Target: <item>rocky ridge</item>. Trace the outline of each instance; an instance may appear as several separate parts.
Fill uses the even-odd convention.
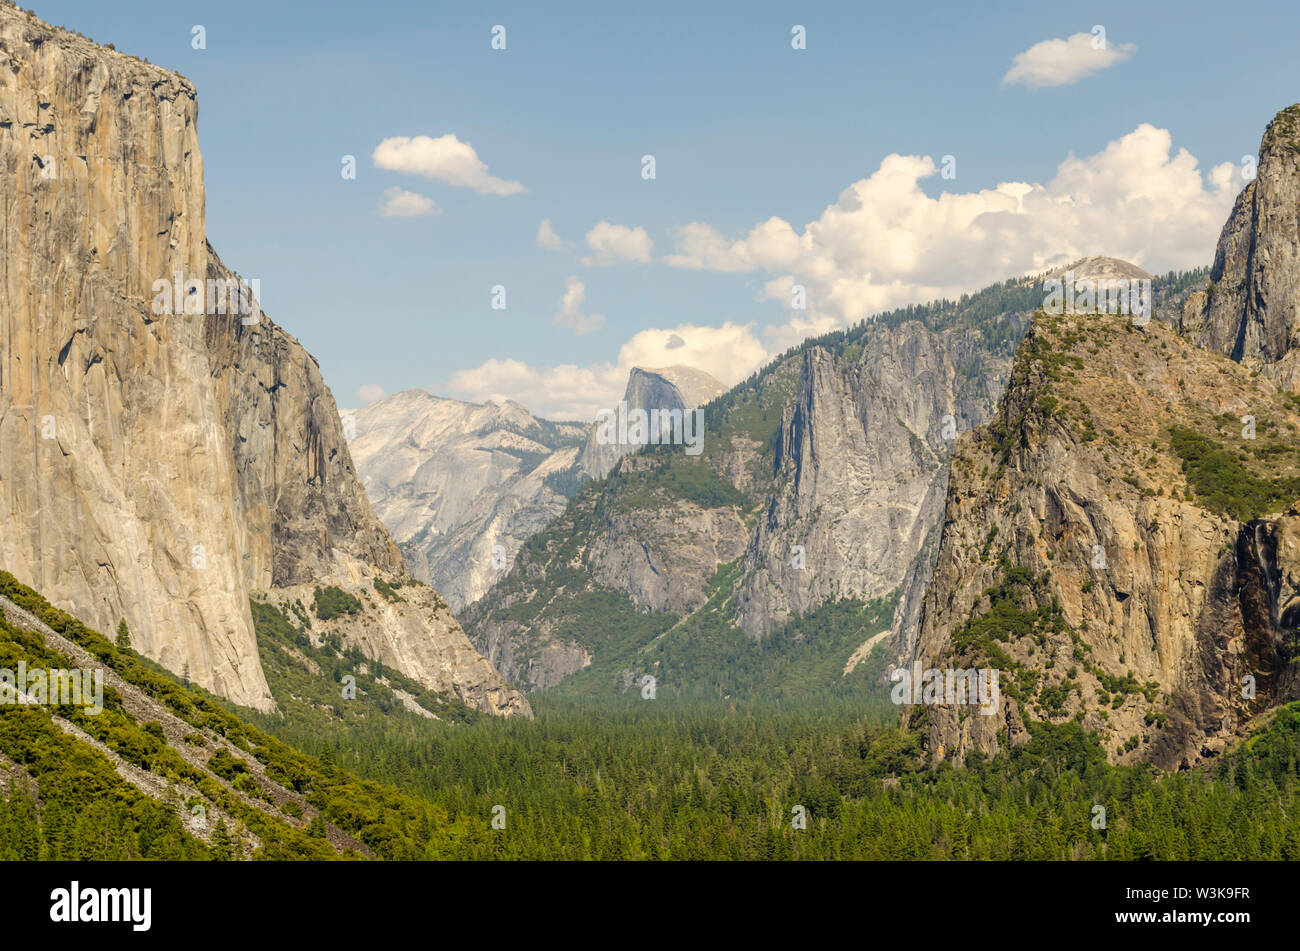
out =
[[[1180,310],[1139,328],[1129,317],[1039,315],[1017,354],[1016,369],[994,422],[958,444],[934,582],[925,594],[919,642],[901,658],[924,668],[986,664],[1003,671],[1010,686],[997,716],[982,716],[968,707],[938,704],[911,714],[927,730],[932,756],[962,760],[974,749],[987,753],[1024,740],[1033,720],[1075,718],[1100,735],[1112,760],[1185,768],[1217,755],[1245,731],[1249,719],[1297,696],[1294,661],[1300,654],[1300,545],[1300,398],[1295,395],[1297,247],[1300,188],[1299,105],[1280,112],[1264,134],[1256,178],[1243,189],[1222,232],[1207,288],[1187,294]]]
[[[933,757],[961,760],[974,748],[989,753],[1027,737],[1028,721],[1076,719],[1099,736],[1116,762],[1147,760],[1166,768],[1192,765],[1221,751],[1252,716],[1295,692],[1289,661],[1296,652],[1294,585],[1300,569],[1295,541],[1300,515],[1291,504],[1300,494],[1300,404],[1282,396],[1272,383],[1224,357],[1195,347],[1158,321],[1139,329],[1127,317],[1091,315],[1072,318],[1039,315],[1019,351],[1015,370],[994,422],[960,440],[954,458],[938,561],[924,600],[919,637],[912,658],[924,668],[989,668],[1001,670],[1002,704],[995,717],[953,704],[920,708]],[[1257,688],[1257,697],[1242,696],[1248,675]],[[1241,424],[1242,415],[1256,418],[1256,435]]]

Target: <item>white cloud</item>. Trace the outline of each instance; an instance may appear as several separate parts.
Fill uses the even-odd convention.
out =
[[[519,182],[504,180],[491,175],[470,144],[462,142],[453,134],[447,134],[435,139],[427,136],[385,138],[374,150],[372,158],[377,168],[417,175],[453,186],[470,188],[480,193],[506,196],[526,192],[527,188]]]
[[[1065,157],[1048,183],[1005,182],[984,190],[926,196],[919,183],[939,170],[928,157],[889,155],[872,175],[851,184],[817,219],[798,229],[780,218],[770,217],[739,238],[727,238],[706,223],[695,222],[677,230],[675,253],[663,259],[677,267],[745,273],[766,272],[761,296],[789,304],[794,283],[806,286],[809,305],[785,323],[756,333],[752,325],[699,326],[690,324],[642,330],[622,345],[616,360],[586,365],[532,366],[516,360],[495,360],[453,375],[449,394],[472,400],[511,398],[549,418],[589,420],[621,398],[630,368],[684,364],[706,370],[728,386],[739,382],[790,345],[889,308],[963,294],[1004,278],[1039,271],[1097,253],[1126,258],[1154,273],[1203,265],[1211,261],[1218,234],[1242,181],[1230,162],[1202,174],[1194,157],[1184,150],[1173,151],[1171,134],[1146,123],[1089,157]]]
[[[412,217],[425,216],[440,213],[440,209],[432,199],[397,187],[392,187],[384,191],[385,200],[380,209],[381,217]]]
[[[650,263],[653,241],[642,227],[631,228],[602,221],[593,227],[585,237],[586,244],[595,254],[581,260],[583,264],[589,266],[607,266],[623,261],[639,263]]]
[[[624,393],[629,372],[633,366],[653,368],[682,364],[705,370],[728,386],[738,383],[770,359],[770,355],[754,334],[751,326],[727,323],[717,328],[685,324],[670,328],[653,328],[639,332],[621,347],[616,361],[586,365],[531,366],[515,359],[490,360],[474,368],[456,372],[440,391],[461,399],[478,402],[511,398],[543,418],[592,421],[599,410],[615,406]],[[681,341],[681,346],[673,346],[673,340]]]
[[[368,404],[383,398],[387,395],[385,390],[381,386],[371,383],[362,385],[357,389],[356,394],[363,404]]]
[[[581,336],[599,329],[605,323],[605,318],[600,315],[583,313],[582,308],[586,295],[584,282],[572,276],[566,279],[566,288],[558,310],[553,320],[555,324],[569,328],[577,335]]]
[[[543,219],[540,223],[536,238],[536,246],[541,249],[560,252],[566,250],[566,244],[553,229],[549,219]]]
[[[706,371],[729,387],[744,379],[770,359],[771,355],[754,334],[752,325],[727,322],[717,327],[684,324],[665,329],[653,328],[641,331],[629,339],[619,350],[618,365],[628,369],[635,366],[653,369],[674,365],[685,365]]]
[[[476,402],[513,399],[537,415],[550,419],[592,421],[600,409],[616,404],[626,384],[627,373],[608,363],[585,367],[569,364],[554,366],[533,367],[515,359],[491,359],[472,369],[457,371],[449,380],[445,391],[454,397]]]
[[[850,185],[819,217],[799,231],[778,217],[757,224],[744,238],[728,239],[706,223],[694,222],[677,230],[676,252],[663,260],[677,267],[736,272],[770,272],[761,296],[789,304],[794,283],[805,285],[809,305],[786,325],[765,332],[773,350],[889,308],[962,294],[1006,277],[1037,271],[1096,253],[1128,259],[1152,272],[1203,265],[1212,259],[1216,239],[1240,184],[1227,163],[1202,176],[1195,158],[1183,149],[1173,153],[1171,133],[1145,123],[1089,158],[1066,157],[1049,183],[1004,182],[986,190],[926,196],[919,183],[938,171],[930,157],[889,155],[871,175]]]
[[[1103,34],[1096,37],[1089,33],[1080,32],[1065,39],[1051,39],[1040,42],[1015,56],[1011,68],[1002,79],[1003,86],[1019,84],[1037,88],[1072,84],[1080,79],[1129,59],[1137,50],[1137,45],[1130,43],[1115,45],[1106,41]]]

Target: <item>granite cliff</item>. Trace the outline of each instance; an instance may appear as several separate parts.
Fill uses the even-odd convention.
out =
[[[954,457],[938,559],[923,605],[919,640],[903,659],[924,669],[985,667],[1002,672],[1002,700],[993,716],[966,705],[939,703],[912,709],[912,722],[925,728],[932,758],[962,760],[974,749],[987,753],[1025,740],[1033,720],[1077,720],[1100,736],[1111,760],[1185,769],[1220,754],[1246,731],[1252,719],[1299,695],[1295,663],[1300,651],[1300,399],[1297,392],[1300,185],[1299,106],[1281,111],[1265,131],[1255,179],[1244,187],[1222,232],[1208,286],[1188,294],[1179,312],[1145,324],[1124,316],[1039,314],[1017,354],[1015,369],[994,422],[960,441]]]
[[[1262,139],[1254,178],[1242,189],[1220,236],[1207,289],[1189,299],[1183,314],[1181,330],[1197,343],[1257,370],[1290,392],[1300,392],[1300,151],[1300,103],[1279,112],[1266,129]]]
[[[579,459],[588,427],[575,423],[556,423],[536,418],[514,401],[479,405],[435,396],[420,389],[390,395],[351,413],[356,431],[350,451],[376,511],[397,541],[412,575],[434,586],[457,612],[480,597],[506,570],[524,541],[560,513],[582,479]]]
[[[1029,720],[1077,720],[1100,736],[1112,760],[1147,760],[1165,768],[1186,767],[1222,751],[1252,716],[1295,693],[1297,557],[1296,534],[1300,529],[1300,403],[1226,357],[1193,346],[1158,320],[1138,329],[1124,316],[1038,317],[1019,351],[1013,376],[994,421],[959,441],[954,457],[938,560],[924,600],[919,637],[911,660],[925,669],[999,669],[1001,704],[994,716],[960,704],[913,708],[926,726],[933,757],[962,760],[974,748],[987,753],[1027,738]]]
[[[275,706],[261,669],[249,605],[252,593],[291,600],[321,584],[359,592],[406,575],[398,549],[375,515],[356,477],[334,402],[314,359],[245,294],[237,300],[224,294],[242,284],[208,246],[195,88],[184,78],[56,28],[4,4],[0,8],[0,565],[99,629],[112,630],[124,618],[141,653],[239,703],[267,711]],[[435,594],[384,604],[380,622],[353,633],[363,650],[429,686],[487,710],[528,713],[527,705],[474,650]]]

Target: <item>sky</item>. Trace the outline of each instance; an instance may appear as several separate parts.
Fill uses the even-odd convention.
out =
[[[208,237],[231,269],[260,282],[262,309],[315,354],[340,407],[354,407],[411,387],[471,401],[513,398],[543,417],[587,420],[620,398],[630,366],[693,365],[732,385],[799,340],[905,304],[949,296],[1096,253],[1128,259],[1154,273],[1206,265],[1270,117],[1300,96],[1300,6],[1280,3],[675,3],[315,2],[34,0],[36,15],[186,75],[198,88]]]

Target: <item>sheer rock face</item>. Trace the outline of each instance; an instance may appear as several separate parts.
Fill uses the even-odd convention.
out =
[[[1300,105],[1279,112],[1264,134],[1256,176],[1241,192],[1220,237],[1208,289],[1188,295],[1172,334],[1156,321],[1139,332],[1119,318],[1039,319],[1019,351],[1016,370],[994,424],[962,441],[954,460],[938,562],[923,602],[921,632],[912,658],[926,668],[987,663],[991,652],[968,621],[992,611],[991,590],[1006,584],[1009,570],[1040,579],[1036,593],[1014,585],[1012,604],[1021,611],[1057,618],[1033,636],[994,637],[998,666],[1010,667],[1015,696],[1004,691],[997,715],[983,716],[970,707],[932,705],[922,715],[933,757],[961,760],[973,749],[988,753],[1025,738],[1027,720],[1079,718],[1101,736],[1111,760],[1184,768],[1216,755],[1246,730],[1248,719],[1300,693],[1294,663],[1300,631],[1300,509],[1285,498],[1299,476],[1293,449],[1300,441],[1300,416],[1286,394],[1300,392]],[[1203,499],[1172,442],[1174,426],[1209,440],[1220,483]],[[1257,485],[1276,485],[1267,509],[1241,522],[1223,505],[1222,496],[1258,500]],[[1246,415],[1259,421],[1259,433],[1242,425]]]
[[[507,577],[464,616],[476,643],[507,676],[534,689],[551,686],[591,663],[600,645],[578,643],[565,631],[599,629],[603,621],[568,590],[576,568],[593,584],[627,597],[640,611],[683,617],[699,610],[713,597],[726,605],[727,621],[756,640],[836,599],[873,599],[904,587],[896,618],[895,641],[909,650],[922,591],[932,565],[953,437],[990,418],[1011,366],[1009,343],[1021,335],[1028,319],[1019,310],[935,330],[918,319],[869,325],[851,346],[813,345],[775,362],[714,415],[705,434],[702,464],[731,495],[710,500],[696,482],[694,495],[679,489],[677,472],[663,452],[624,455],[610,476],[577,494],[563,514],[527,546]],[[727,580],[718,571],[733,564],[736,569]]]
[[[538,419],[514,401],[481,405],[438,397],[421,390],[410,390],[387,397],[352,413],[357,432],[349,447],[376,511],[397,540],[414,575],[442,592],[455,612],[478,599],[510,565],[523,542],[562,512],[579,479],[577,458],[588,428],[575,423],[555,423]]]
[[[1281,111],[1267,127],[1261,143],[1256,177],[1241,191],[1221,234],[1207,292],[1189,300],[1183,319],[1183,330],[1203,346],[1257,369],[1290,392],[1300,392],[1300,104]]]
[[[738,598],[738,625],[753,636],[764,636],[788,621],[839,597],[873,598],[887,594],[905,582],[910,570],[925,572],[930,559],[918,558],[941,515],[947,476],[947,454],[957,434],[989,420],[1011,362],[985,353],[977,334],[929,332],[913,324],[875,334],[870,359],[851,363],[840,362],[819,347],[805,350],[796,400],[785,411],[775,456],[776,491],[745,552],[745,579]]]
[[[407,567],[415,576],[439,589],[457,613],[479,599],[510,568],[524,542],[560,515],[584,480],[603,477],[639,445],[601,442],[596,425],[541,420],[513,401],[475,405],[414,390],[392,395],[354,412],[356,437],[349,445],[366,489],[379,514],[400,545]],[[718,395],[725,388],[706,373],[683,365],[656,370],[632,368],[623,400],[629,409],[689,411]],[[639,547],[611,553],[604,574],[620,577],[625,563],[644,583],[645,603],[659,607],[687,593],[681,587],[655,575]],[[577,661],[567,656],[558,663],[566,667]]]
[[[159,314],[157,282],[231,276],[205,242],[203,166],[196,136],[196,91],[186,79],[48,26],[9,5],[0,10],[0,563],[59,605],[107,633],[125,618],[137,650],[237,703],[268,711],[275,706],[261,669],[248,604],[249,592],[314,583],[352,587],[402,573],[401,558],[356,481],[333,400],[312,357],[265,316]],[[413,617],[373,632],[371,649],[403,660],[393,665],[434,687],[455,679],[461,698],[480,708],[527,711],[526,702],[461,650],[469,645],[454,619],[434,623]],[[445,664],[465,666],[461,676],[449,676]]]
[[[216,382],[220,420],[229,436],[242,524],[248,538],[241,546],[246,582],[255,590],[325,581],[340,564],[358,561],[386,574],[402,573],[402,561],[396,545],[375,516],[353,467],[337,409],[314,359],[297,341],[263,314],[251,325],[238,315],[207,317],[205,339],[211,373]],[[220,281],[235,278],[209,246],[208,275]]]
[[[687,366],[679,365],[660,369],[631,368],[623,401],[629,410],[658,410],[662,413],[673,411],[685,412],[700,407],[728,389],[706,372]],[[632,444],[602,443],[599,437],[600,428],[593,425],[580,458],[580,465],[583,472],[592,478],[603,478],[611,472],[620,459],[638,450],[641,446]]]
[[[1138,331],[1125,317],[1038,318],[1018,353],[1016,367],[994,423],[961,439],[954,455],[939,557],[923,604],[921,630],[913,657],[925,669],[996,667],[1001,671],[1001,705],[989,716],[970,706],[934,704],[923,708],[929,748],[935,759],[963,760],[972,749],[989,753],[1027,738],[1027,721],[1080,718],[1085,729],[1097,732],[1114,762],[1150,761],[1165,768],[1193,765],[1222,751],[1254,715],[1295,695],[1296,683],[1288,662],[1300,609],[1297,597],[1300,515],[1288,506],[1243,523],[1211,507],[1191,485],[1171,441],[1171,425],[1198,432],[1246,458],[1239,417],[1247,412],[1268,420],[1269,440],[1282,447],[1300,442],[1300,417],[1269,381],[1217,354],[1194,347],[1157,321]],[[1009,587],[1013,610],[1039,619],[1031,634],[1005,611],[994,615],[990,592],[1017,577],[1033,581]],[[1269,462],[1266,454],[1255,468],[1263,479],[1300,474],[1300,462]],[[993,617],[985,640],[969,621]],[[1257,697],[1243,697],[1243,677],[1255,678]]]
[[[709,579],[720,565],[741,556],[749,538],[743,515],[733,506],[710,508],[679,498],[666,506],[653,509],[632,509],[611,514],[607,530],[594,538],[587,552],[592,579],[607,587],[624,589],[639,609],[685,615],[705,605]],[[630,472],[637,470],[637,461],[631,457],[623,462],[621,471]]]

